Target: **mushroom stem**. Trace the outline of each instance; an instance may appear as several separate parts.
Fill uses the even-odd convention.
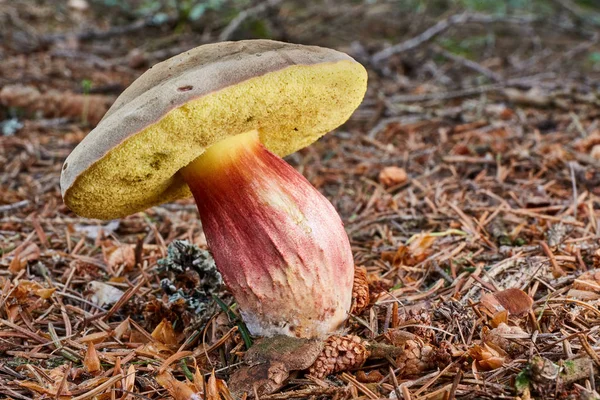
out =
[[[262,146],[256,130],[225,139],[209,148],[206,152],[180,171],[195,197],[204,231],[217,266],[239,306],[243,318],[251,333],[262,336],[281,334],[306,338],[323,337],[339,328],[346,318],[350,307],[354,268],[350,246],[340,218],[330,202],[291,166]]]

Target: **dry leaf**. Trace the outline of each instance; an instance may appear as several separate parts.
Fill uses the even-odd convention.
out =
[[[389,166],[391,167],[386,167],[381,170],[379,174],[379,182],[384,186],[388,187],[400,184],[406,182],[408,178],[406,171],[402,168],[394,166]]]
[[[477,366],[482,370],[487,371],[500,368],[508,357],[506,353],[500,348],[493,344],[485,343],[481,345],[475,345],[468,350],[469,355],[477,362]]]
[[[118,339],[119,340],[124,337],[129,336],[131,332],[129,317],[123,321],[114,329],[113,334],[114,338]]]
[[[482,296],[481,301],[481,305],[489,311],[492,315],[505,310],[511,315],[519,316],[526,314],[531,310],[533,303],[533,299],[523,291],[515,288],[513,288],[493,293],[489,293]]]
[[[135,245],[131,245],[127,244],[127,245],[116,246],[112,246],[108,248],[103,248],[104,257],[106,262],[108,266],[114,269],[121,266],[125,266],[125,269],[128,270],[132,269],[135,265]]]
[[[38,246],[34,243],[30,243],[20,250],[15,252],[14,258],[11,261],[8,268],[11,273],[15,275],[25,268],[28,262],[37,260],[40,256],[40,250]]]
[[[206,389],[206,384],[204,379],[204,375],[200,372],[200,369],[196,367],[194,374],[194,378],[193,383],[197,392],[200,393],[204,393]]]
[[[151,335],[155,339],[159,342],[168,345],[174,345],[178,344],[177,338],[171,323],[164,318],[159,325],[155,328]]]
[[[124,384],[124,389],[128,392],[133,392],[134,387],[135,383],[135,376],[136,372],[135,367],[132,363],[128,369]],[[125,400],[128,400],[133,398],[133,396],[129,394],[125,397]]]
[[[106,332],[97,332],[82,337],[77,340],[78,342],[85,343],[90,342],[94,344],[97,344],[102,342],[110,335]]]
[[[84,368],[85,366],[86,371],[93,374],[101,370],[101,364],[96,350],[94,346],[93,342],[88,342],[88,345],[85,357],[83,362]]]
[[[518,326],[510,326],[505,323],[501,323],[495,328],[490,330],[484,327],[482,334],[483,341],[488,344],[492,344],[503,350],[508,354],[513,355],[519,354],[525,350],[524,346],[518,343],[516,339],[527,339],[531,336]]]
[[[290,372],[307,369],[313,364],[322,351],[324,344],[321,340],[313,340],[284,336],[276,336],[271,338],[261,338],[247,351],[244,357],[245,365],[234,372],[229,381],[230,389],[240,398],[244,393],[252,393],[255,389],[259,395],[272,393],[282,387]],[[212,376],[207,383],[207,400],[212,393],[218,393],[216,380],[211,382]]]
[[[36,295],[45,300],[49,299],[53,294],[56,290],[56,288],[43,288],[41,289],[37,289],[35,292]]]
[[[202,400],[201,395],[196,393],[192,388],[185,383],[177,380],[173,376],[170,372],[166,371],[156,376],[156,381],[164,388],[165,388],[174,399],[175,400]]]

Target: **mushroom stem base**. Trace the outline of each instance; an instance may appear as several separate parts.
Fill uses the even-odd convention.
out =
[[[253,131],[226,139],[209,148],[206,152],[181,171],[196,200],[205,235],[218,268],[239,306],[243,318],[251,333],[262,336],[281,334],[306,338],[323,337],[338,329],[346,318],[350,307],[354,268],[349,242],[338,214],[328,200],[322,195],[299,173],[282,159],[267,150],[260,142],[257,131]]]

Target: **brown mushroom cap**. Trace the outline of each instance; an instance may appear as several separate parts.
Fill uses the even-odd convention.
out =
[[[122,93],[95,129],[91,131],[73,151],[64,163],[60,182],[64,201],[75,213],[87,217],[105,219],[122,217],[162,203],[190,196],[190,192],[178,171],[200,155],[211,145],[229,136],[255,130],[259,130],[261,141],[267,148],[280,156],[288,155],[308,145],[346,121],[362,100],[366,89],[367,74],[364,67],[345,54],[329,49],[263,40],[250,40],[201,46],[171,58],[152,67]]]

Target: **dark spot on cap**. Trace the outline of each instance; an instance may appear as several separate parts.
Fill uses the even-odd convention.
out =
[[[69,163],[65,162],[62,169],[63,171],[67,169],[68,164]]]
[[[189,85],[185,86],[183,86],[178,88],[177,90],[181,92],[185,92],[189,91],[193,89],[193,86]]]

